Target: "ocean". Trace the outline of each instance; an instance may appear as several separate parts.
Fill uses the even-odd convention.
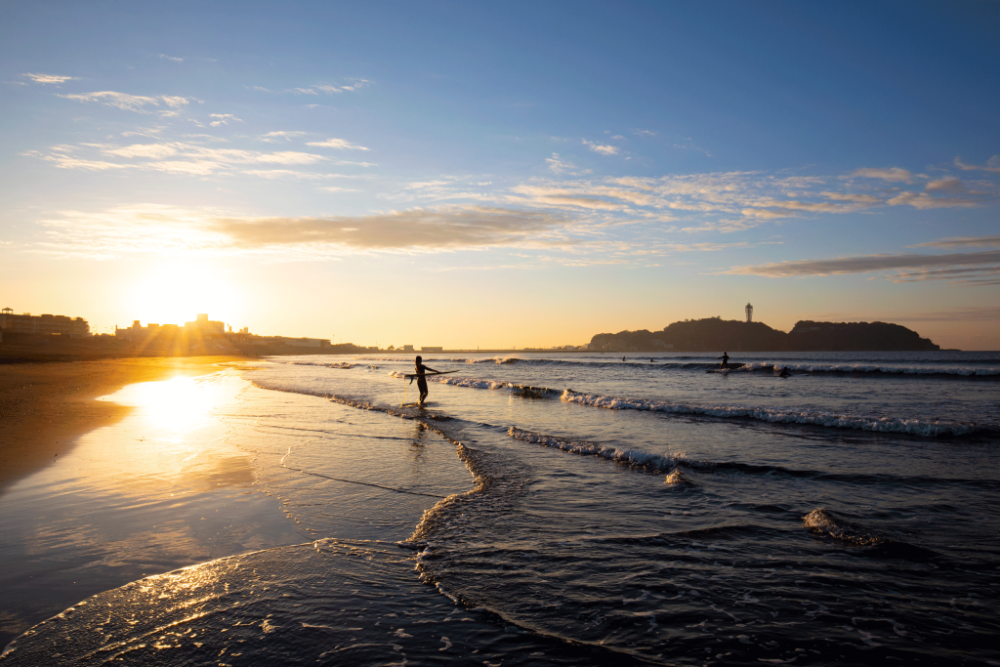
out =
[[[488,665],[915,665],[1000,665],[1000,354],[955,352],[867,353],[733,353],[741,368],[718,374],[717,354],[512,353],[506,356],[430,354],[423,363],[450,374],[430,379],[429,405],[416,408],[417,387],[401,376],[413,372],[413,357],[398,355],[277,357],[224,368],[183,391],[198,405],[199,390],[226,388],[206,410],[225,444],[251,460],[255,503],[278,507],[300,543],[227,556],[144,578],[90,597],[25,633],[8,647],[0,664],[273,664],[416,665],[452,663]]]

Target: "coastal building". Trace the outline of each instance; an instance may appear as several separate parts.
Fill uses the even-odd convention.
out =
[[[439,353],[443,352],[443,347],[437,346],[424,346],[421,348],[421,352],[426,353]]]
[[[225,333],[225,324],[221,321],[210,321],[207,314],[202,313],[197,315],[195,321],[185,322],[184,327],[190,331],[197,331],[202,333],[217,334],[221,334]]]
[[[73,318],[61,315],[44,314],[39,316],[34,316],[29,313],[15,314],[10,307],[0,310],[0,330],[10,333],[50,335],[54,334],[75,337],[87,337],[91,335],[88,322],[80,317]]]
[[[165,337],[176,336],[182,332],[186,334],[211,335],[223,335],[225,331],[225,324],[220,321],[210,321],[207,314],[197,314],[196,320],[187,322],[182,326],[175,324],[169,324],[149,323],[146,327],[142,326],[140,320],[134,320],[132,327],[122,328],[115,327],[115,336],[129,340],[139,340],[154,336]]]

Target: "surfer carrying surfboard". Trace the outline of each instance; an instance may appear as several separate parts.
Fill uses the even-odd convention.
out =
[[[426,366],[422,362],[422,357],[418,355],[415,359],[415,366],[419,395],[418,404],[422,406],[429,392],[426,377],[427,372],[436,373],[441,372]]]

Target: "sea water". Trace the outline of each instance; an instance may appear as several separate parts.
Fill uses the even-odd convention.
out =
[[[939,352],[935,353],[761,353],[732,355],[745,365],[723,375],[711,354],[592,354],[430,355],[423,363],[450,374],[430,379],[429,405],[415,408],[417,386],[408,384],[413,359],[399,355],[279,357],[234,370],[245,385],[238,398],[213,410],[231,443],[252,455],[257,485],[272,495],[304,544],[236,556],[145,579],[88,599],[25,634],[7,649],[4,664],[128,661],[133,664],[446,664],[784,664],[1000,664],[1000,354]]]

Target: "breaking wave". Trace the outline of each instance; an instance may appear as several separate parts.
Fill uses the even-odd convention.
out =
[[[855,374],[894,376],[906,376],[989,377],[1000,379],[1000,368],[996,367],[979,368],[965,367],[944,368],[874,364],[838,364],[753,362],[745,364],[739,371],[746,372],[777,372],[786,367],[793,372],[806,372],[812,374],[828,374],[832,375]]]
[[[508,436],[518,440],[547,447],[551,447],[578,454],[595,456],[652,472],[664,473],[674,470],[676,463],[670,458],[635,450],[608,446],[583,440],[563,438],[526,431],[513,426],[508,429]]]
[[[937,420],[905,419],[781,408],[772,408],[737,405],[702,405],[653,400],[627,398],[580,393],[567,389],[560,398],[565,402],[614,410],[637,410],[671,414],[704,416],[731,419],[747,419],[775,423],[799,424],[878,432],[902,433],[930,437],[965,435],[977,432],[1000,432],[1000,425],[966,423]]]
[[[426,380],[448,385],[466,388],[489,390],[509,390],[515,395],[527,398],[555,398],[562,394],[560,390],[518,384],[509,382],[446,376],[430,376]],[[397,371],[391,371],[388,375],[399,378],[405,378],[407,374]]]

